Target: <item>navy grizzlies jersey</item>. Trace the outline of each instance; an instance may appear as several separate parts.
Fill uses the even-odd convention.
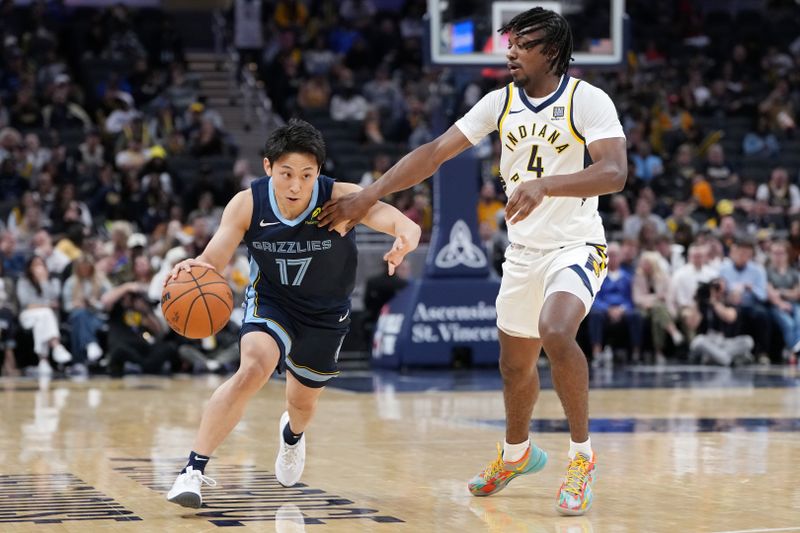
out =
[[[280,213],[270,177],[264,177],[252,182],[253,212],[250,226],[244,237],[250,255],[250,285],[247,290],[247,316],[254,314],[263,302],[276,306],[305,323],[329,322],[326,315],[340,315],[349,309],[349,298],[355,283],[357,256],[354,230],[343,237],[318,226],[317,218],[324,203],[331,198],[334,182],[332,178],[320,175],[316,181],[308,208],[294,220],[285,219]]]

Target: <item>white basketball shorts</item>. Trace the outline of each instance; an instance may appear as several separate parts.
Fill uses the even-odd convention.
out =
[[[539,320],[541,310],[548,296],[556,292],[566,292],[576,295],[584,304],[586,317],[607,273],[606,244],[588,244],[549,250],[538,250],[511,243],[506,249],[501,284],[496,302],[498,328],[509,335],[517,337],[539,338]]]

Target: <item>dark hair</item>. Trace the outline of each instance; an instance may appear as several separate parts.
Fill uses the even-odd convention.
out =
[[[315,157],[319,168],[325,163],[325,144],[320,132],[309,123],[299,119],[293,118],[285,125],[273,131],[265,143],[264,156],[273,164],[282,156],[289,153],[309,154]]]
[[[34,287],[38,295],[43,295],[43,290],[42,286],[38,280],[34,276],[32,271],[33,263],[37,260],[41,260],[44,264],[44,260],[41,256],[35,255],[30,256],[26,262],[24,272],[24,276]]]
[[[541,30],[545,33],[541,38],[526,43],[527,50],[542,43],[542,54],[548,57],[551,70],[557,75],[562,75],[567,72],[573,51],[573,39],[571,30],[566,19],[559,14],[540,7],[536,7],[517,15],[497,31],[502,34],[513,32],[517,37]]]

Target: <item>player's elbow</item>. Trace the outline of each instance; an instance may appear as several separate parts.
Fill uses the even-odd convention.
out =
[[[608,181],[611,189],[608,193],[616,193],[621,191],[624,189],[627,179],[628,170],[626,161],[620,162],[613,161],[606,164],[606,171],[608,174]]]

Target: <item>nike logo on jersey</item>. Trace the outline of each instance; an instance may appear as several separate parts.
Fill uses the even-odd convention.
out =
[[[268,223],[266,222],[262,219],[260,222],[260,227],[265,227],[273,225],[280,224],[280,222],[270,222]]]
[[[518,109],[520,110],[510,111],[509,110],[509,114],[516,114],[524,111],[526,109]]]
[[[346,313],[342,316],[340,317],[338,321],[341,322],[342,322],[347,319],[348,315],[349,317],[350,310],[348,309]]]

